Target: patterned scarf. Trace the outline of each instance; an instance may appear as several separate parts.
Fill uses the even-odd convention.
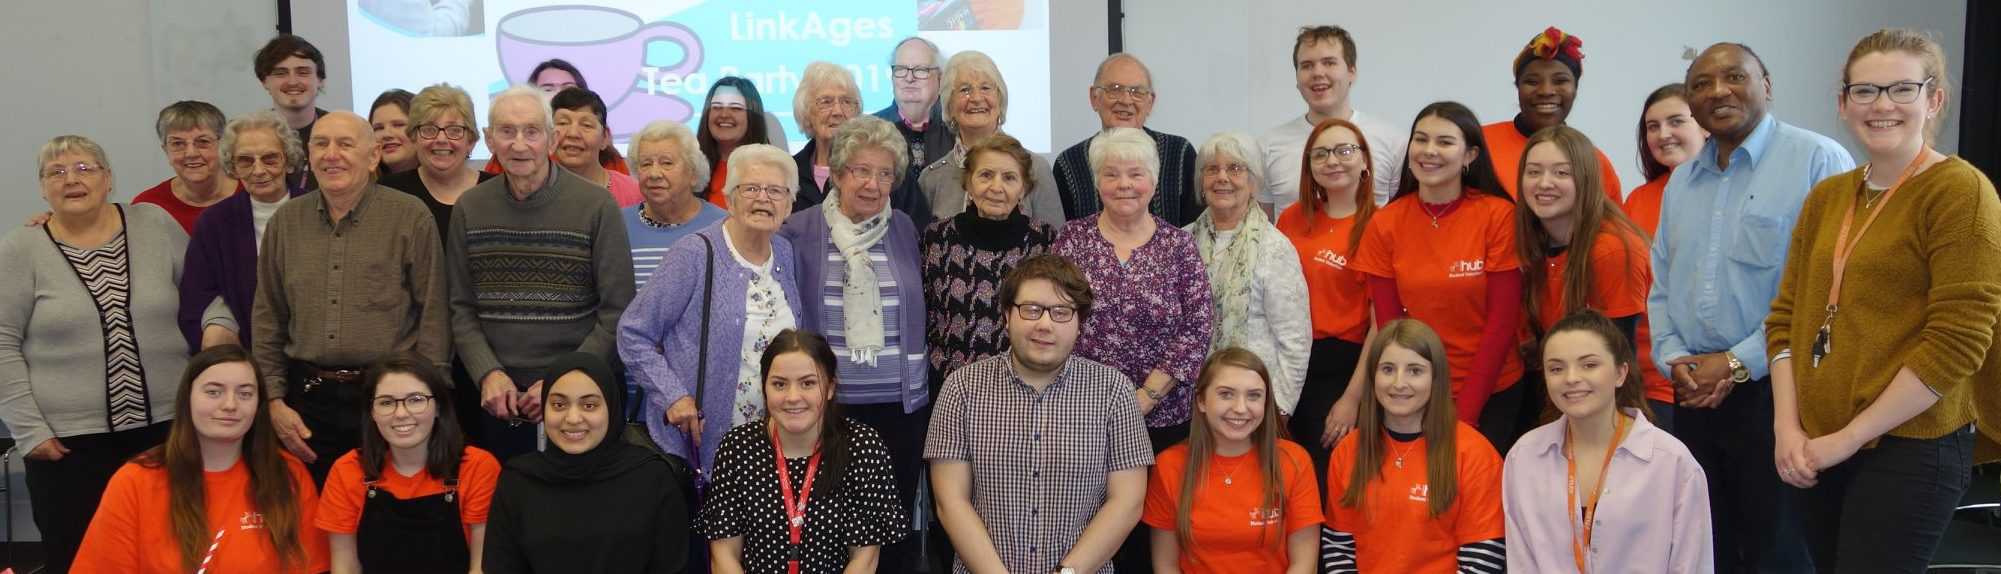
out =
[[[845,259],[847,267],[843,292],[843,321],[845,329],[845,342],[854,363],[875,366],[877,353],[885,347],[882,304],[878,277],[870,262],[869,252],[885,235],[889,227],[891,210],[887,209],[858,223],[852,221],[840,209],[840,194],[831,188],[821,208],[829,229],[829,235],[837,251]]]
[[[1212,351],[1247,342],[1248,323],[1256,260],[1260,250],[1260,243],[1276,235],[1277,231],[1260,209],[1249,209],[1244,221],[1238,226],[1234,238],[1226,245],[1217,245],[1219,232],[1215,227],[1212,210],[1205,210],[1191,226],[1200,255],[1207,268],[1212,291],[1217,321],[1212,340]]]

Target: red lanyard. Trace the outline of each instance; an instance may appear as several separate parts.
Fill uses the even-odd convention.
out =
[[[1573,535],[1572,544],[1575,563],[1580,574],[1589,572],[1584,549],[1590,545],[1596,512],[1607,478],[1607,471],[1618,446],[1629,429],[1630,419],[1616,414],[1615,431],[1612,440],[1608,443],[1606,453],[1600,470],[1598,487],[1590,494],[1583,512],[1581,529],[1576,521],[1577,497],[1577,472],[1574,445],[1568,426],[1565,427],[1565,454],[1568,466],[1568,487],[1566,491],[1565,515],[1572,525]]]
[[[788,543],[786,554],[788,561],[788,574],[799,574],[799,560],[804,556],[801,541],[807,506],[822,453],[817,447],[810,457],[802,486],[795,501],[792,483],[777,435],[777,430],[774,426],[771,433],[771,440],[781,492],[783,506],[787,517]]]

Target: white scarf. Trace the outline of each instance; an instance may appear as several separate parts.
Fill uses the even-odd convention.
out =
[[[840,193],[830,188],[821,208],[829,230],[829,235],[838,253],[845,259],[847,267],[843,289],[843,322],[845,329],[845,342],[853,362],[875,367],[877,353],[885,347],[882,304],[878,277],[870,262],[869,252],[885,235],[889,227],[891,210],[887,209],[858,223],[852,221],[840,209]]]
[[[1260,252],[1259,243],[1276,231],[1260,209],[1252,208],[1238,227],[1234,238],[1226,245],[1216,245],[1218,233],[1213,218],[1213,210],[1205,210],[1191,226],[1200,255],[1208,270],[1215,310],[1216,326],[1212,339],[1212,351],[1234,345],[1244,345],[1247,341],[1250,297],[1253,286],[1256,261]]]

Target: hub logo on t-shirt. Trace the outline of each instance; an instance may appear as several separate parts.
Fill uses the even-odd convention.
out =
[[[239,529],[245,531],[265,528],[265,520],[263,515],[259,512],[247,511],[240,517],[239,524]]]
[[[1346,269],[1348,264],[1347,258],[1329,249],[1321,249],[1315,255],[1315,261],[1321,264],[1337,269]]]
[[[1410,487],[1408,497],[1411,501],[1428,504],[1428,484],[1416,484]]]
[[[1273,525],[1281,525],[1282,511],[1278,508],[1255,508],[1247,512],[1250,518],[1249,526],[1258,528],[1262,528]]]
[[[1484,273],[1484,260],[1474,259],[1476,260],[1462,260],[1453,262],[1448,269],[1448,278],[1461,278],[1478,276]]]

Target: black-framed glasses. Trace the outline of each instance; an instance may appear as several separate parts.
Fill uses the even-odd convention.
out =
[[[433,124],[426,124],[417,128],[416,133],[421,139],[434,139],[442,134],[448,139],[454,141],[465,140],[471,133],[471,129],[462,125],[440,126]]]
[[[1122,95],[1129,97],[1134,100],[1142,100],[1152,95],[1153,91],[1148,86],[1133,85],[1129,86],[1115,83],[1101,86],[1093,86],[1093,89],[1098,90],[1108,98],[1115,99]]]
[[[399,405],[409,413],[413,415],[428,413],[433,408],[434,397],[429,394],[418,393],[405,396],[400,398],[383,395],[376,396],[371,402],[373,412],[377,415],[386,416],[394,414]]]
[[[1017,317],[1029,321],[1040,320],[1046,313],[1055,323],[1069,323],[1077,317],[1077,308],[1069,306],[1045,306],[1037,304],[1017,304],[1013,306]]]
[[[1345,161],[1353,159],[1362,150],[1358,144],[1344,143],[1329,147],[1320,147],[1312,148],[1309,153],[1310,160],[1316,163],[1326,163],[1330,158],[1337,157]]]
[[[1902,104],[1914,103],[1921,97],[1926,87],[1935,81],[1936,77],[1928,77],[1922,81],[1906,81],[1887,84],[1853,83],[1844,84],[1843,94],[1850,103],[1861,104],[1873,103],[1886,92],[1892,102]]]
[[[920,80],[924,80],[929,79],[939,71],[939,68],[934,66],[914,66],[892,65],[891,70],[892,76],[899,79],[908,78]]]

